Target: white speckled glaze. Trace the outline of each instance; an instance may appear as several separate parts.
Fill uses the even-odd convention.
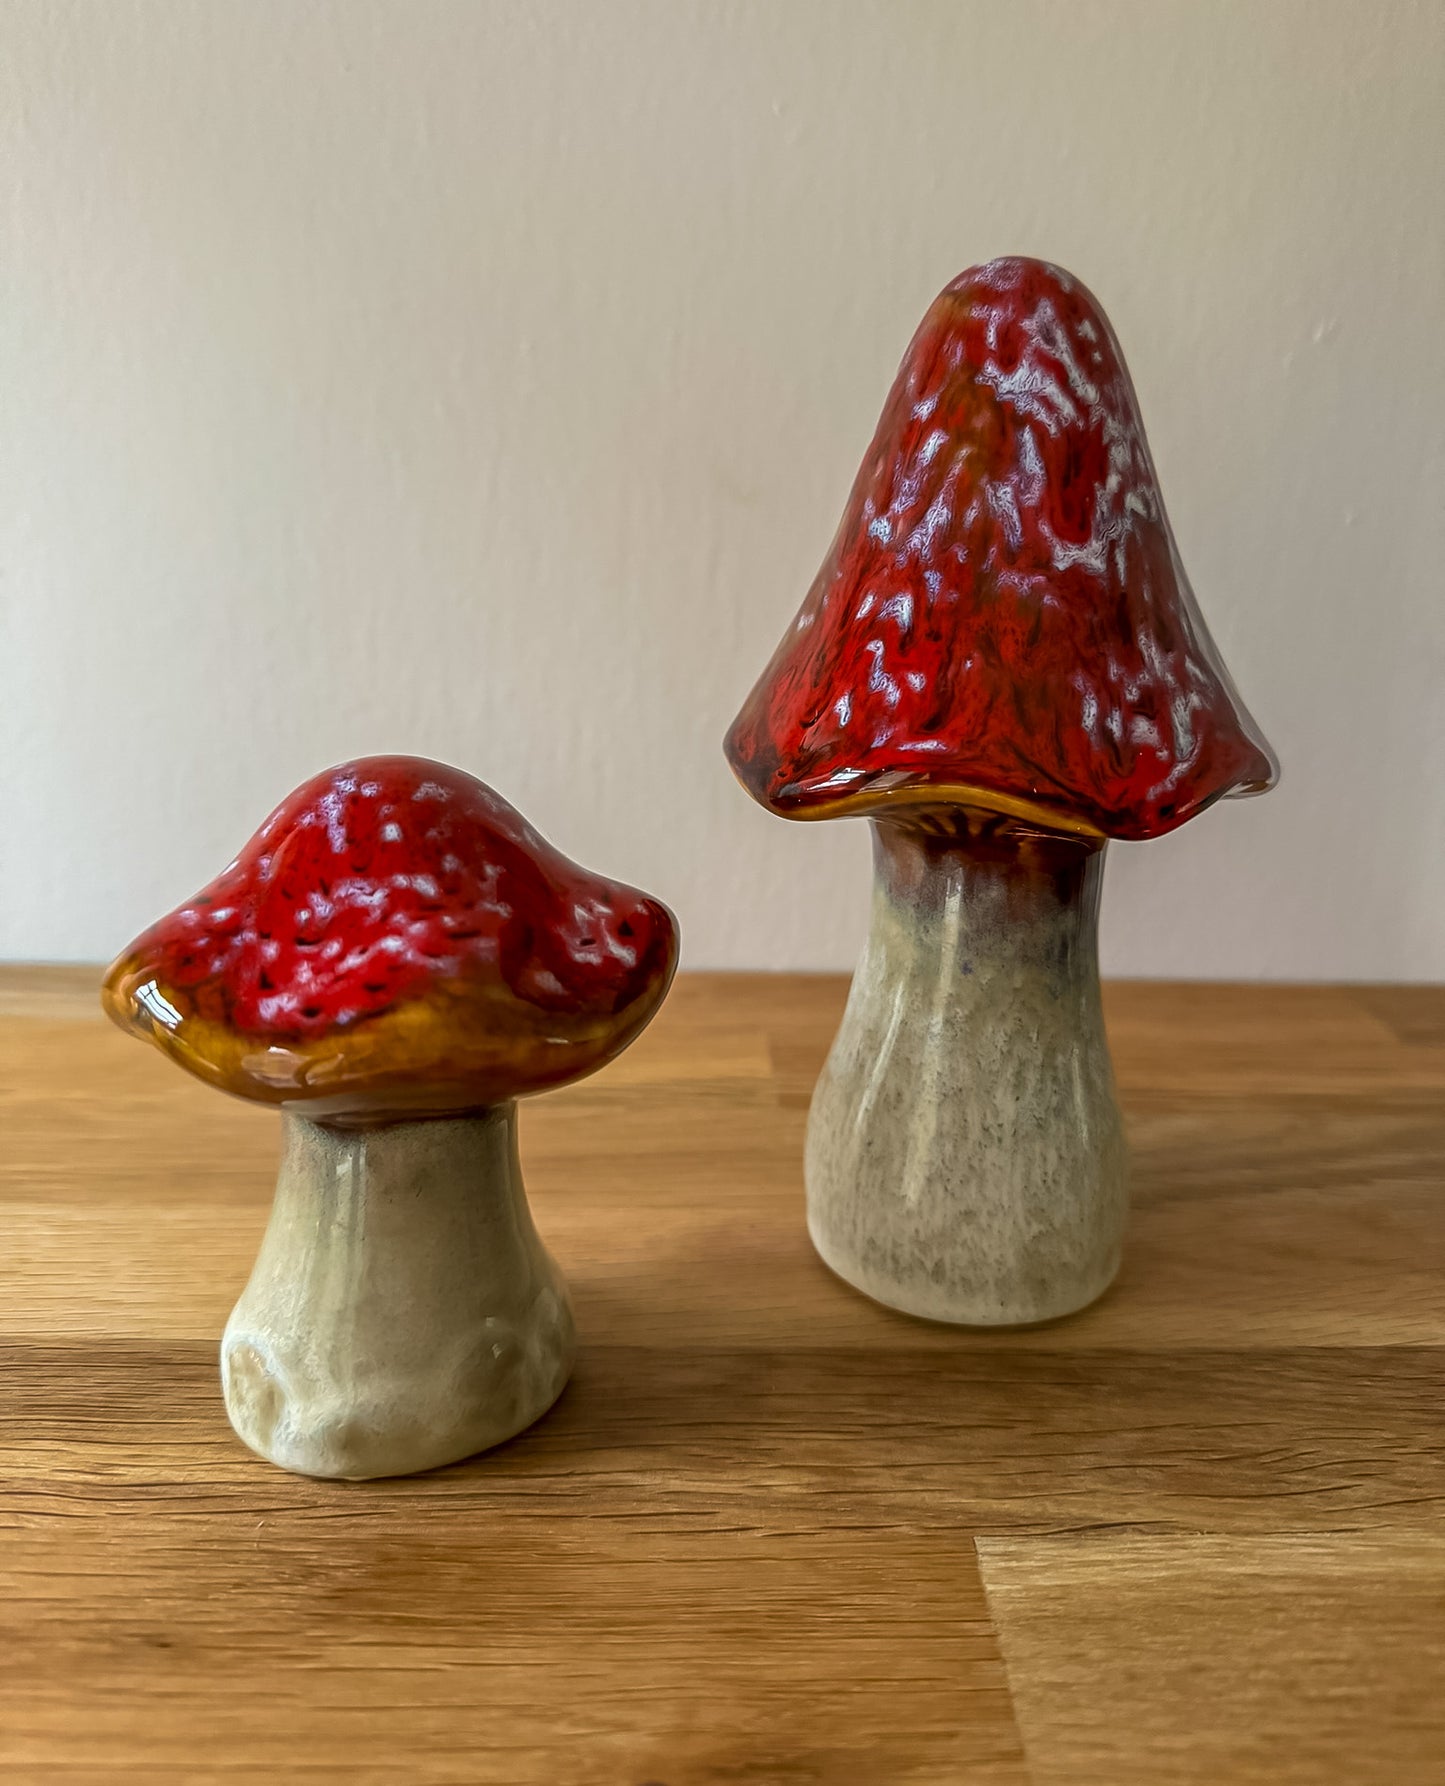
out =
[[[286,1469],[311,1476],[359,1479],[416,1472],[454,1461],[504,1441],[542,1416],[566,1386],[576,1345],[565,1284],[537,1235],[527,1206],[516,1148],[515,1104],[507,1103],[472,1118],[394,1123],[373,1129],[337,1129],[288,1114],[274,1207],[252,1275],[227,1324],[220,1352],[225,1401],[233,1427],[249,1448]]]
[[[1104,847],[959,818],[874,823],[875,891],[871,928],[841,1026],[812,1100],[805,1151],[809,1230],[822,1259],[839,1275],[880,1302],[934,1320],[986,1326],[1032,1323],[1067,1315],[1102,1295],[1118,1269],[1127,1214],[1127,1162],[1100,1007],[1096,936]]]

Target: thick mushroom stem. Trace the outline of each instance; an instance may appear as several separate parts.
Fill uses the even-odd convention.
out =
[[[574,1353],[574,1329],[565,1283],[534,1230],[517,1156],[514,1102],[463,1119],[400,1122],[364,1129],[330,1127],[288,1113],[274,1205],[253,1273],[227,1324],[220,1351],[224,1394],[232,1425],[249,1448],[284,1468],[311,1476],[360,1479],[419,1471],[461,1459],[511,1437],[546,1412],[566,1384]]]
[[[1127,1205],[1126,1155],[1100,1007],[1096,935],[1104,846],[962,814],[900,815],[874,822],[875,892],[871,928],[838,1035],[815,1092],[808,1125],[806,1168],[809,1231],[823,1260],[842,1277],[882,1303],[934,1320],[989,1326],[1040,1322],[1076,1311],[1103,1293],[1119,1267]]]

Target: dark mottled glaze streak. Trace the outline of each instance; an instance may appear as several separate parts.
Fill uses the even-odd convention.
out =
[[[905,357],[828,556],[802,609],[728,734],[727,755],[748,791],[779,814],[806,818],[937,787],[947,798],[1017,810],[1115,838],[1146,838],[1172,830],[1224,794],[1268,787],[1277,771],[1269,748],[1235,693],[1194,602],[1172,538],[1130,380],[1107,319],[1086,289],[1061,269],[1036,261],[1004,258],[962,274],[934,302]]]

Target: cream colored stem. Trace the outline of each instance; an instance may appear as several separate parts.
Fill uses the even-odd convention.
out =
[[[1058,839],[942,839],[890,824],[875,824],[875,893],[871,928],[843,1020],[812,1101],[806,1151],[809,1228],[821,1256],[839,1275],[881,1302],[932,1319],[978,1325],[1026,1324],[1068,1314],[1100,1296],[1118,1270],[1127,1208],[1126,1156],[1100,1007],[1095,938],[1104,849]]]
[[[287,1114],[282,1159],[271,1217],[253,1272],[225,1330],[220,1358],[226,1404],[234,1429],[250,1448],[282,1467],[307,1475],[356,1479],[416,1472],[465,1457],[509,1438],[543,1414],[566,1385],[575,1348],[566,1286],[537,1236],[528,1211],[517,1154],[514,1103],[468,1119],[396,1123],[369,1130],[335,1129]]]

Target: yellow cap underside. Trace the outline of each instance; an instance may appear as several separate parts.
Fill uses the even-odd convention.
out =
[[[362,1113],[371,1108],[446,1110],[463,1087],[466,1107],[496,1102],[586,1075],[622,1050],[659,1002],[656,991],[637,1000],[623,1015],[567,1016],[545,1013],[514,998],[506,989],[458,984],[438,986],[427,999],[409,1001],[317,1040],[277,1041],[245,1034],[190,1013],[173,1027],[157,1022],[137,997],[137,988],[154,977],[143,963],[123,957],[108,972],[101,997],[107,1013],[119,1026],[151,1043],[202,1081],[244,1098],[275,1105],[315,1106]],[[659,980],[664,991],[671,970]]]
[[[1105,842],[1108,834],[1089,822],[1046,805],[969,783],[912,783],[892,788],[867,788],[830,800],[784,809],[768,808],[786,818],[807,821],[866,815],[900,807],[927,808],[959,807],[1006,816],[1040,829]]]

